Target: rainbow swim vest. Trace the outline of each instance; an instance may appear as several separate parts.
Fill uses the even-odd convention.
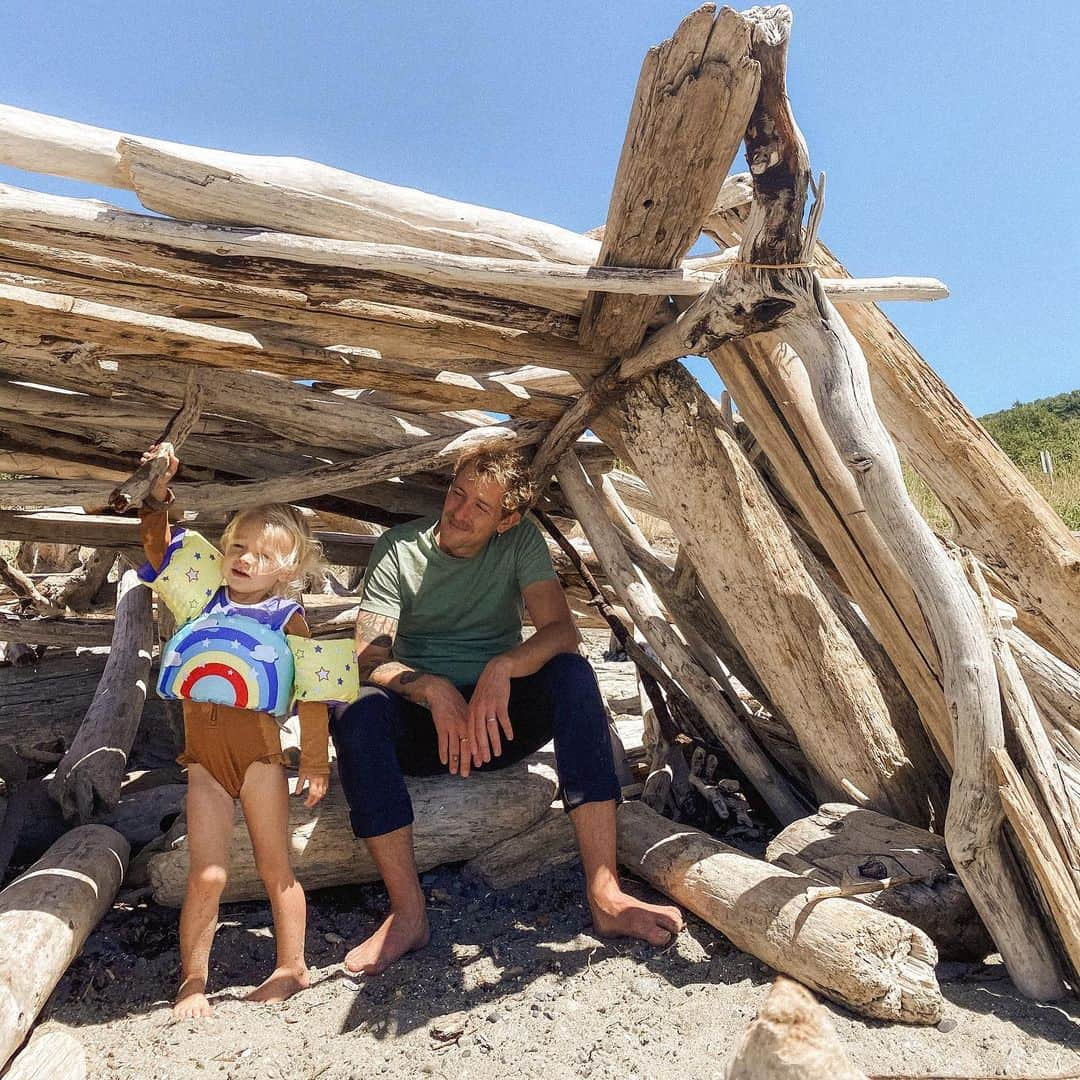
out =
[[[206,702],[266,712],[281,718],[288,715],[292,701],[352,702],[360,693],[352,640],[317,640],[284,633],[284,626],[301,607],[297,602],[275,595],[255,605],[240,605],[231,601],[223,584],[220,553],[198,533],[175,526],[162,567],[157,573],[148,562],[139,569],[139,577],[155,591],[181,626],[163,649],[157,689],[162,698]]]

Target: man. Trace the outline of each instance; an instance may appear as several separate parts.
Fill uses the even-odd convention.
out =
[[[390,895],[390,914],[377,931],[347,954],[346,965],[353,972],[378,973],[404,954],[428,943],[428,922],[413,853],[412,808],[402,774],[432,775],[444,769],[461,776],[518,762],[554,737],[557,770],[580,850],[594,927],[603,936],[632,936],[661,945],[683,927],[677,908],[645,904],[622,891],[616,872],[615,805],[620,793],[602,700],[593,671],[576,650],[579,638],[544,542],[535,525],[521,517],[533,494],[524,459],[516,452],[478,450],[462,456],[438,517],[396,527],[379,537],[369,563],[355,636],[363,688],[360,699],[331,724],[342,786],[349,803],[354,833],[364,838]],[[537,632],[525,641],[521,633],[523,610],[527,609]]]

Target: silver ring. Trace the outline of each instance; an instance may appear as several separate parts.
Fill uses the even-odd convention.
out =
[[[497,724],[498,722],[497,717],[488,717],[486,721],[489,724]]]

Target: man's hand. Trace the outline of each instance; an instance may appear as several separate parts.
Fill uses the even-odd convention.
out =
[[[473,745],[470,731],[468,706],[460,692],[449,680],[436,676],[426,676],[425,695],[437,732],[440,761],[447,766],[451,774],[460,774],[463,778],[469,776],[473,755]]]
[[[299,771],[293,796],[298,796],[302,794],[305,782],[308,786],[308,793],[303,805],[308,808],[313,808],[322,800],[328,790],[329,782],[329,777],[325,775],[315,775],[308,773],[302,766]]]
[[[497,655],[485,667],[472,693],[468,708],[469,725],[472,736],[474,763],[479,766],[502,754],[501,732],[508,742],[514,738],[508,711],[510,692],[510,674],[509,661]]]

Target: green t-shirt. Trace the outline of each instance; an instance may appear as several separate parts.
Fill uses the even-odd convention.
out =
[[[438,547],[434,534],[438,518],[427,518],[388,529],[375,543],[366,573],[360,609],[399,619],[393,652],[397,660],[421,671],[442,675],[460,686],[475,683],[488,660],[521,642],[524,610],[522,590],[533,583],[556,578],[548,549],[537,527],[528,519],[491,538],[484,550],[469,559],[448,555]]]

